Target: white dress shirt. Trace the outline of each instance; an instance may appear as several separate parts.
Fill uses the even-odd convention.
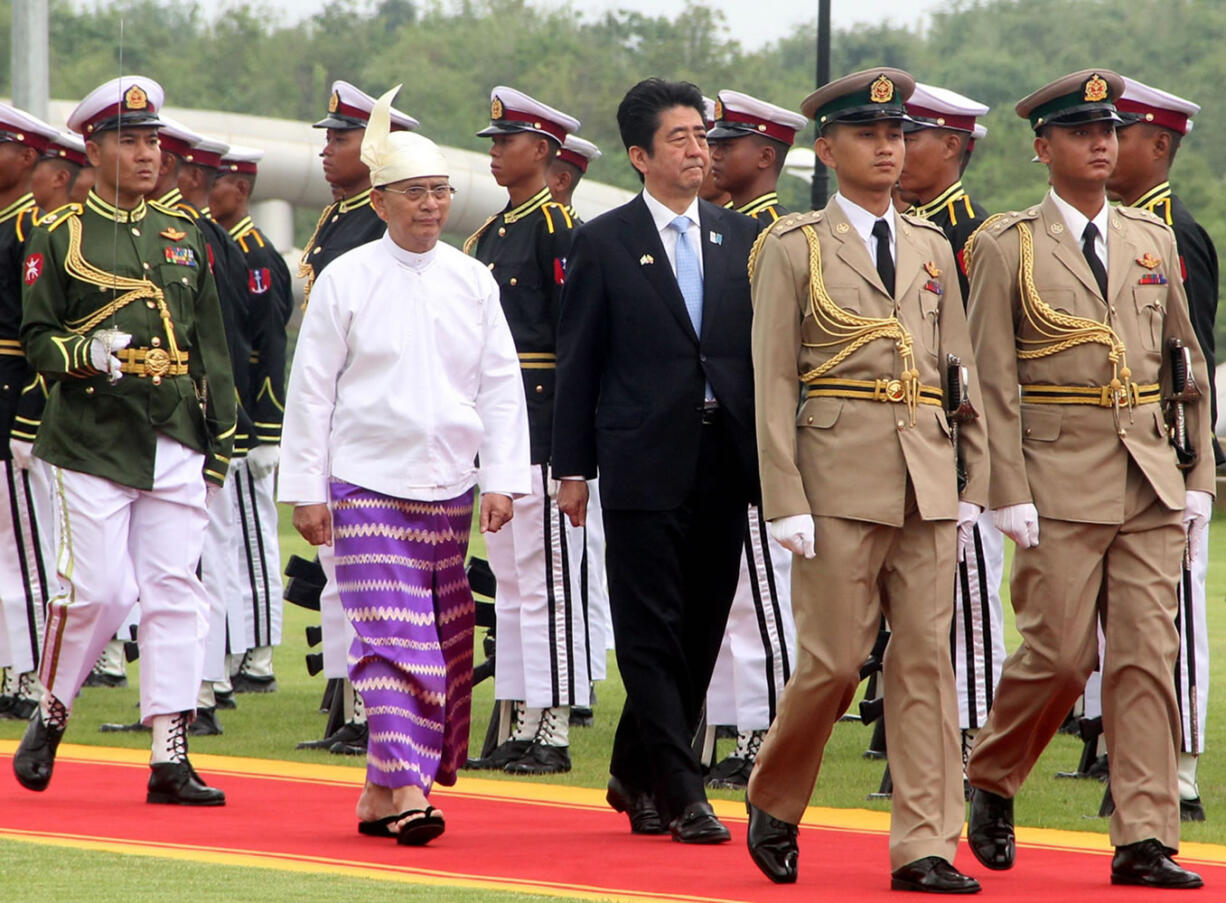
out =
[[[1098,235],[1095,241],[1095,249],[1103,265],[1104,269],[1108,268],[1107,232],[1109,216],[1109,205],[1104,197],[1102,207],[1092,220],[1059,196],[1054,189],[1050,189],[1050,196],[1063,217],[1066,226],[1075,239],[1079,247],[1082,247],[1084,230],[1087,224],[1092,221],[1098,229]]]
[[[428,501],[454,498],[478,482],[483,491],[518,496],[530,490],[530,458],[526,405],[517,353],[502,310],[498,286],[484,265],[441,241],[425,255],[405,251],[388,235],[339,256],[315,281],[296,347],[287,391],[278,497],[283,503],[312,504],[327,502],[330,476],[393,497]]]
[[[876,267],[877,260],[877,238],[871,232],[877,220],[884,219],[889,228],[889,246],[893,261],[897,259],[896,244],[896,213],[892,205],[881,215],[874,214],[851,201],[840,193],[836,192],[835,197],[854,231],[861,239],[868,251],[870,259]]]
[[[676,250],[679,234],[669,226],[678,215],[685,215],[691,220],[686,233],[692,250],[697,257],[700,274],[705,275],[701,239],[698,197],[694,198],[684,214],[678,214],[656,199],[645,188],[641,194],[659,234],[674,275],[676,277]]]

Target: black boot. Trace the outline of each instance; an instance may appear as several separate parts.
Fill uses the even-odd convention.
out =
[[[18,782],[29,790],[44,791],[51,778],[57,748],[63,736],[67,719],[66,710],[58,700],[52,698],[51,705],[53,724],[45,722],[41,708],[37,709],[26,730],[13,758],[13,769]]]

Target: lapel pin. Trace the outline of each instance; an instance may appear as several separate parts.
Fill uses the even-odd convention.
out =
[[[639,260],[640,265],[645,265],[654,264],[654,259],[652,255],[648,254],[644,254]]]
[[[1147,269],[1154,269],[1161,263],[1161,259],[1152,255],[1147,251],[1143,256],[1136,259],[1136,262],[1143,267]]]
[[[716,245],[722,245],[723,238],[722,233],[711,231],[709,234],[709,241]]]

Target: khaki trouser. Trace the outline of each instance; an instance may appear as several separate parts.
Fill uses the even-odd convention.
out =
[[[892,869],[933,854],[952,862],[964,817],[956,693],[949,649],[956,540],[954,521],[922,521],[908,491],[908,512],[903,528],[829,517],[816,517],[816,558],[794,558],[792,585],[794,615],[797,628],[797,666],[785,690],[777,716],[758,755],[747,793],[753,805],[786,822],[799,823],[812,792],[832,726],[850,705],[860,680],[859,670],[872,647],[883,610],[893,630],[884,661],[885,719],[893,785],[890,851]]]
[[[1040,518],[1039,546],[1015,553],[1010,593],[1023,643],[1006,662],[988,722],[979,734],[967,769],[971,784],[1009,798],[1014,796],[1071,707],[1097,662],[1097,621],[1101,599],[1105,639],[1102,681],[1103,719],[1116,809],[1110,820],[1110,838],[1116,847],[1154,837],[1171,849],[1178,848],[1179,828],[1176,749],[1181,735],[1172,675],[1179,641],[1174,624],[1177,582],[1184,540],[1180,512],[1165,509],[1135,464],[1129,463],[1123,524],[1097,525]]]

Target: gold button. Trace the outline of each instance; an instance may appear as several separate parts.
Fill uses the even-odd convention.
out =
[[[900,431],[904,429],[905,427],[905,423],[903,420],[899,420],[898,422],[897,420],[897,427]]]
[[[132,227],[131,232],[132,235],[139,237],[141,233],[138,227]]]
[[[517,284],[517,278],[513,277],[509,280],[509,284],[512,286],[516,286]]]
[[[181,280],[183,284],[188,285],[189,281],[188,277],[182,277],[182,280]]]
[[[149,263],[148,262],[143,262],[142,264],[143,268],[147,271],[151,268]]]
[[[1024,430],[1024,434],[1028,436],[1031,435],[1031,428],[1027,427]]]
[[[160,337],[155,336],[151,339],[150,343],[152,347],[160,347],[161,342]]]
[[[504,237],[506,234],[506,228],[504,227],[500,227],[498,231],[499,238],[500,237]]]
[[[488,264],[488,268],[491,272],[494,268],[495,264],[492,262]]]
[[[536,385],[535,390],[538,394],[543,393],[544,390],[542,385]]]
[[[339,214],[336,215],[335,214],[331,220],[332,224],[333,223],[337,222],[339,218]]]
[[[160,385],[162,381],[162,377],[159,375],[155,375],[151,378],[151,382],[156,386]]]
[[[1126,438],[1127,432],[1126,428],[1121,428],[1119,432],[1119,436],[1122,438]]]
[[[146,306],[151,309],[156,308],[156,303],[152,300],[146,300]]]
[[[85,394],[90,395],[94,394],[95,390],[94,386],[90,386],[85,389]]]
[[[321,252],[322,248],[320,247],[315,247],[312,252],[313,254],[317,254]]]
[[[811,424],[814,422],[814,418],[812,416],[808,416],[810,417],[807,417],[807,423]]]

